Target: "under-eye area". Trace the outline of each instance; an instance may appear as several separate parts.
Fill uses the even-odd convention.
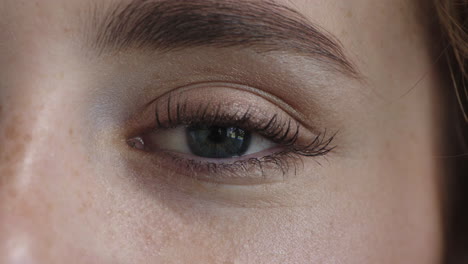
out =
[[[170,171],[176,176],[185,176],[199,180],[223,184],[245,185],[277,182],[285,180],[287,176],[294,175],[303,167],[305,158],[316,159],[329,155],[335,147],[334,140],[337,134],[324,128],[307,128],[279,106],[263,97],[252,92],[221,85],[212,86],[208,85],[189,89],[177,89],[158,98],[148,105],[146,118],[153,118],[148,126],[129,136],[127,142],[129,146],[144,153],[153,163]]]

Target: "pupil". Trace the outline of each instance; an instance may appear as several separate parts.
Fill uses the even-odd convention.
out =
[[[195,155],[208,158],[228,158],[242,156],[247,150],[250,144],[250,140],[251,136],[250,133],[237,127],[204,126],[189,126],[187,129],[187,141],[191,152]]]
[[[226,128],[217,127],[213,127],[210,134],[208,136],[208,140],[209,140],[215,143],[221,143],[226,139],[223,136],[227,134],[226,132]]]

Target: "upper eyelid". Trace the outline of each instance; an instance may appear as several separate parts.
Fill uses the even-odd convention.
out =
[[[287,137],[291,135],[290,141],[294,141],[298,136],[300,129],[300,124],[290,125],[294,122],[292,119],[284,120],[277,120],[277,113],[267,119],[268,123],[265,125],[263,121],[254,124],[251,120],[251,115],[248,108],[244,113],[238,114],[241,112],[238,112],[221,116],[217,110],[213,115],[201,114],[200,116],[198,110],[197,113],[192,115],[185,115],[175,118],[171,117],[165,125],[160,121],[156,113],[156,121],[158,128],[168,128],[183,125],[197,125],[210,123],[214,125],[222,125],[235,126],[258,133],[264,136],[271,137],[270,139],[276,142],[285,143]],[[236,116],[240,116],[238,120],[234,120]],[[203,109],[209,109],[208,105]],[[285,124],[287,130],[283,130]],[[221,108],[218,103],[217,109]]]
[[[255,101],[249,100],[243,101],[248,95],[242,96],[242,99],[238,98],[230,101],[226,99],[234,94],[228,94],[224,97],[213,96],[213,93],[220,93],[220,89],[227,90],[231,88],[213,88],[208,96],[212,96],[216,102],[207,99],[193,98],[197,96],[200,90],[195,88],[191,91],[187,90],[169,93],[155,101],[155,112],[157,123],[162,126],[161,116],[165,116],[165,125],[171,126],[172,122],[181,117],[183,111],[183,116],[185,120],[177,120],[180,121],[188,121],[195,122],[198,120],[208,121],[211,117],[213,122],[217,121],[234,122],[244,122],[247,120],[259,123],[264,123],[267,119],[270,123],[282,119],[292,119],[292,117],[280,108],[266,101],[266,100],[251,96]],[[221,117],[219,113],[225,114],[224,120],[215,120]],[[203,88],[210,89],[209,86],[204,85]],[[192,102],[197,99],[198,105]],[[239,90],[233,93],[239,94]],[[232,120],[226,120],[229,116]],[[257,120],[252,120],[254,118]]]
[[[309,145],[317,136],[322,134],[323,130],[319,128],[310,129],[304,126],[296,119],[281,108],[267,100],[251,93],[240,90],[217,86],[212,87],[204,85],[200,87],[193,87],[179,91],[177,90],[153,101],[154,107],[149,108],[154,111],[154,119],[157,127],[166,128],[182,125],[194,124],[198,120],[203,123],[210,122],[210,118],[215,118],[218,125],[231,125],[238,126],[258,133],[272,140],[277,143],[289,145],[296,144],[302,147]],[[181,103],[190,100],[191,107],[188,111],[198,110],[198,112],[191,112],[189,115],[183,116],[184,120],[177,120],[177,108],[179,108]],[[246,100],[238,106],[242,111],[235,110],[236,100],[234,100],[229,103],[226,98],[234,94],[244,98],[238,100]],[[206,89],[205,93],[212,97],[217,103],[216,104],[209,102],[209,98],[206,98],[200,95],[200,89]],[[226,115],[225,119],[220,115],[214,113],[222,108],[221,114]],[[198,107],[193,108],[200,101],[201,107],[207,107],[202,110]],[[210,113],[205,113],[209,106]],[[242,120],[245,115],[249,117]],[[198,99],[194,99],[193,96],[198,97]],[[177,122],[171,124],[175,119]],[[207,119],[202,117],[207,115]],[[273,125],[275,127],[267,127]],[[225,120],[229,118],[232,120]]]
[[[150,107],[155,103],[162,101],[169,97],[175,97],[179,94],[183,93],[192,89],[209,88],[227,88],[241,91],[253,94],[262,98],[279,107],[283,111],[292,117],[302,126],[308,129],[313,130],[318,129],[310,125],[308,121],[311,120],[307,116],[300,112],[280,98],[272,94],[262,90],[254,87],[248,86],[238,83],[228,82],[230,83],[221,82],[217,82],[205,82],[193,83],[187,86],[177,87],[161,95],[145,104],[145,108]]]

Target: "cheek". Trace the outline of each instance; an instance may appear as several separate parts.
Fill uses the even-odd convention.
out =
[[[348,227],[352,230],[358,231],[355,237],[361,237],[365,245],[369,245],[377,249],[381,253],[397,258],[393,263],[404,263],[412,259],[414,263],[435,263],[440,259],[441,245],[441,206],[440,197],[441,161],[436,158],[435,130],[432,126],[434,120],[426,115],[432,111],[422,111],[412,102],[423,101],[428,98],[417,93],[416,98],[410,98],[396,103],[395,108],[384,110],[389,116],[380,116],[378,120],[374,120],[368,124],[362,132],[366,137],[362,146],[352,159],[343,164],[349,173],[339,172],[348,178],[341,178],[341,183],[345,188],[346,198],[354,204],[349,205],[356,213],[351,215]],[[403,113],[397,108],[404,109]],[[419,114],[426,113],[424,117]]]

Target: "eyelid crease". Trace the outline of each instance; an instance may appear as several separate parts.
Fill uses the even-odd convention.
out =
[[[250,93],[247,96],[244,92],[235,89],[221,88],[213,90],[213,87],[205,87],[195,90],[186,90],[168,94],[164,97],[159,98],[160,102],[155,102],[156,107],[155,112],[156,126],[162,128],[168,128],[183,125],[198,125],[205,124],[238,126],[242,128],[254,131],[269,137],[277,142],[285,143],[287,137],[292,133],[293,140],[295,140],[301,125],[292,117],[277,106],[269,101],[257,98],[255,94]]]
[[[170,96],[173,94],[182,93],[188,91],[192,89],[203,88],[227,88],[242,91],[248,92],[256,96],[259,96],[271,103],[277,106],[282,110],[293,117],[300,125],[308,129],[315,131],[317,130],[315,127],[308,125],[306,121],[308,118],[302,113],[293,108],[293,107],[280,98],[272,94],[261,89],[256,88],[248,86],[241,84],[229,82],[230,83],[213,81],[211,82],[200,82],[175,88],[161,95],[145,104],[145,108],[151,106],[154,102],[158,101],[166,96]]]
[[[253,93],[250,99],[238,90],[234,90],[230,91],[230,95],[234,97],[239,97],[239,93],[243,95],[241,100],[240,98],[229,100],[215,94],[220,92],[223,96],[227,97],[223,90],[217,89],[211,92],[209,87],[205,87],[208,91],[201,92],[199,88],[196,93],[189,90],[174,94],[168,93],[164,101],[164,97],[158,98],[163,102],[155,105],[155,126],[153,130],[174,128],[183,125],[187,126],[198,125],[232,126],[237,127],[257,133],[278,144],[285,146],[295,146],[293,150],[304,156],[310,156],[323,155],[334,149],[330,145],[335,138],[337,133],[329,135],[327,131],[309,130],[280,108],[266,100],[258,101]],[[189,93],[188,96],[183,92]],[[190,97],[190,93],[194,93]]]

